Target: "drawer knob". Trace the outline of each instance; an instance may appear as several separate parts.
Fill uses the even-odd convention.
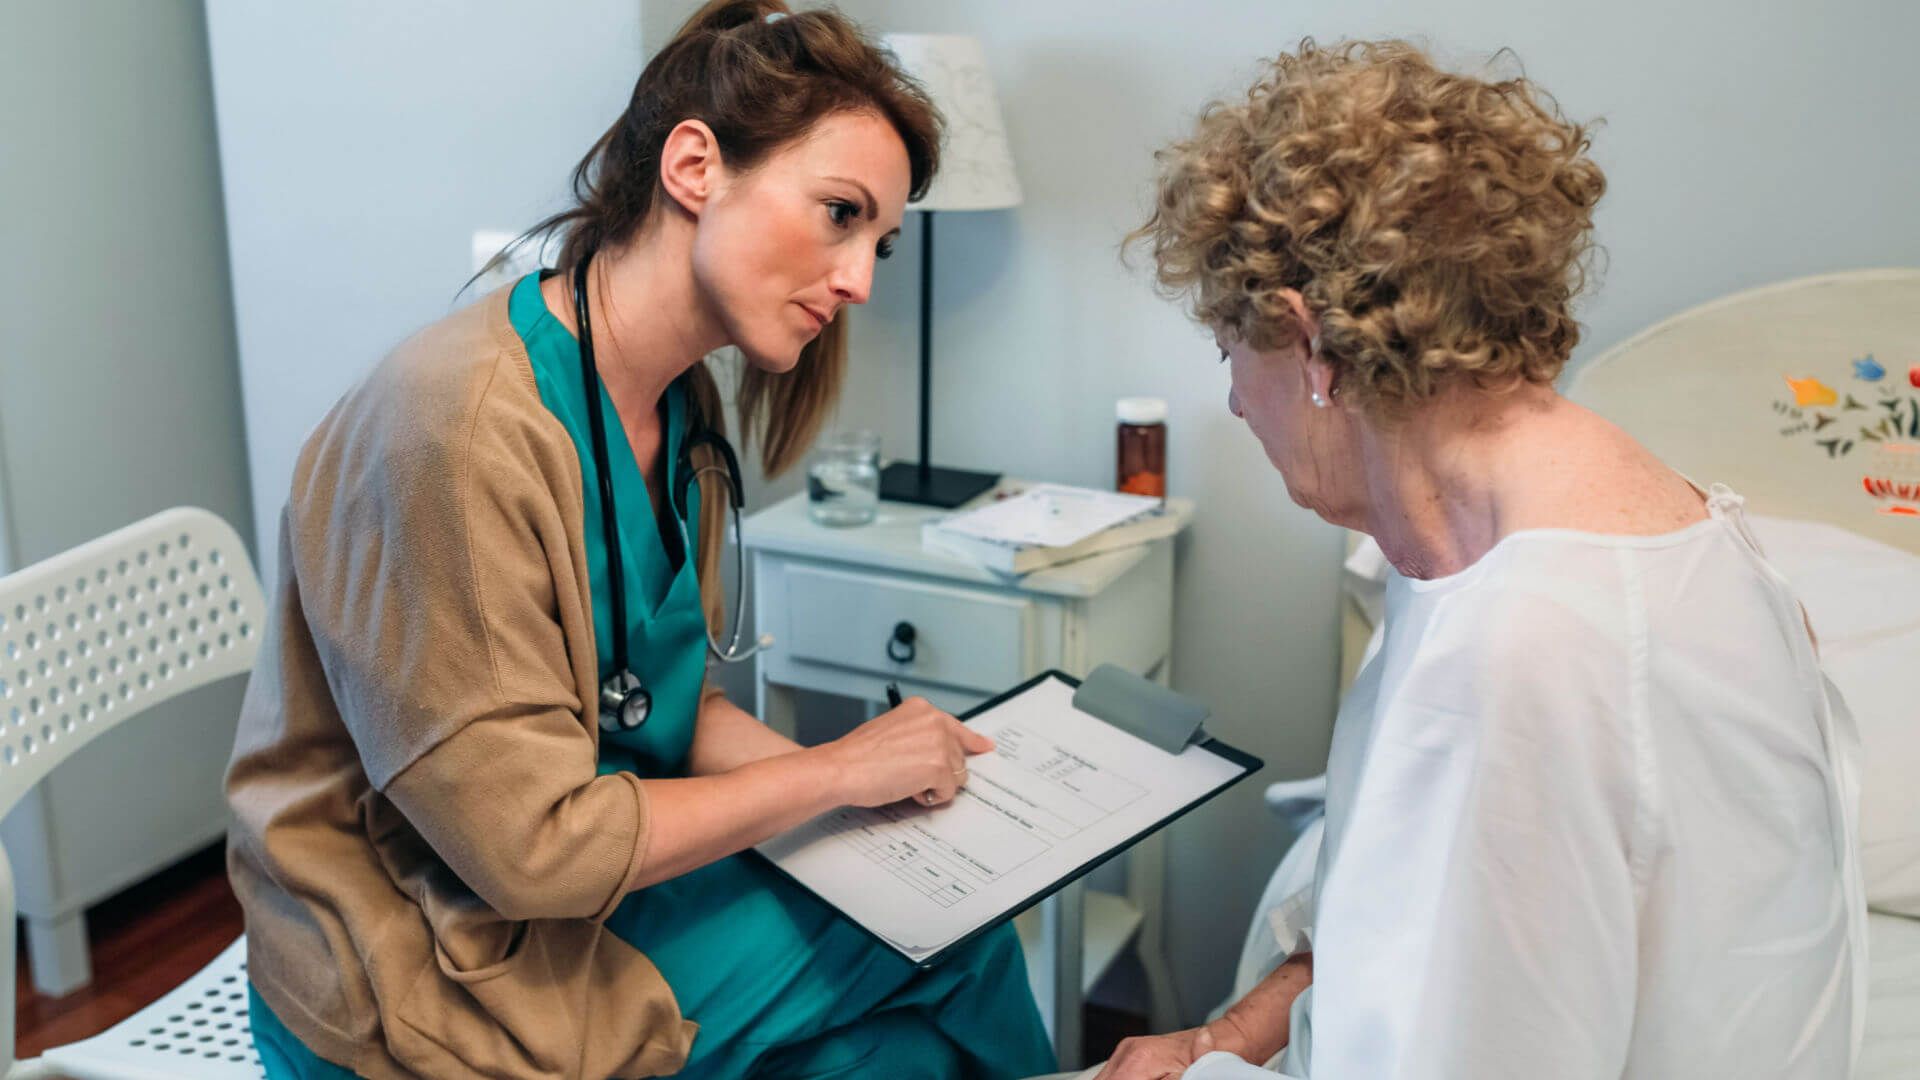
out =
[[[915,641],[918,634],[911,623],[903,621],[896,624],[891,637],[886,646],[887,657],[896,663],[911,663],[915,657],[916,651]]]

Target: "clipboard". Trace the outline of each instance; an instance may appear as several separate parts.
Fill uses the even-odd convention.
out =
[[[1057,680],[1075,691],[1073,709],[1094,717],[1165,752],[1174,730],[1187,729],[1181,744],[1199,747],[1228,764],[1225,777],[1116,842],[1105,844],[1100,851],[1062,872],[1047,871],[1045,883],[1011,903],[1001,899],[996,914],[928,954],[918,958],[788,870],[781,862],[756,848],[753,852],[781,875],[822,901],[872,939],[921,969],[934,968],[960,950],[1087,874],[1264,767],[1261,759],[1204,734],[1199,725],[1207,710],[1193,701],[1119,669],[1102,666],[1084,682],[1057,670],[1046,670],[957,717],[968,723],[1035,689],[1048,680]],[[1082,690],[1097,691],[1084,705]]]

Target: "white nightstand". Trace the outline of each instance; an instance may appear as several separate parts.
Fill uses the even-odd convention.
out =
[[[921,523],[948,511],[883,501],[875,523],[836,529],[811,522],[802,493],[745,518],[742,541],[753,560],[756,629],[775,636],[775,645],[758,659],[757,715],[781,731],[794,731],[794,689],[822,691],[878,703],[889,680],[957,714],[1049,668],[1081,677],[1102,661],[1169,682],[1173,592],[1173,537],[1011,579],[921,548]],[[1128,851],[1125,896],[1092,892],[1077,883],[1017,920],[1037,995],[1064,1069],[1078,1060],[1082,995],[1131,941],[1146,971],[1154,1031],[1178,1027],[1180,1013],[1163,945],[1163,839],[1157,834]],[[1168,507],[1186,523],[1194,512],[1190,500],[1171,499]],[[911,626],[911,647],[895,639],[901,626]],[[1055,979],[1054,973],[1079,970],[1079,979]]]

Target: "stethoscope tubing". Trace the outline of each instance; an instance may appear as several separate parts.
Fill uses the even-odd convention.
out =
[[[645,691],[630,669],[626,630],[626,601],[618,522],[601,397],[601,384],[594,357],[587,285],[592,252],[585,254],[573,270],[573,294],[593,451],[601,499],[603,535],[606,546],[613,619],[613,674],[603,682],[603,698],[609,693],[622,696]],[[768,645],[766,638],[742,648],[739,640],[744,629],[744,552],[740,545],[742,486],[735,455],[723,436],[710,429],[700,432],[700,440],[713,443],[724,463],[694,468],[690,452],[694,436],[690,421],[675,463],[679,488],[696,482],[709,471],[722,474],[729,487],[728,500],[735,545],[735,589],[732,633],[724,648],[702,617],[703,629],[710,654],[726,664],[750,659]],[[684,558],[696,559],[695,536],[688,518],[684,492],[678,491],[670,502],[682,540]]]
[[[595,361],[586,286],[591,258],[591,252],[580,260],[574,271],[573,290],[578,338],[601,505],[612,605],[612,640],[613,668],[616,676],[629,671],[623,561],[618,540],[618,524],[601,399],[601,386]]]

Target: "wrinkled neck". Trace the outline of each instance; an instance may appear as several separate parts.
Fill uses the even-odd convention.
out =
[[[1573,466],[1574,433],[1584,412],[1548,387],[1524,386],[1500,395],[1455,387],[1388,425],[1359,424],[1357,438],[1364,479],[1364,529],[1374,536],[1391,563],[1406,577],[1428,579],[1450,575],[1473,565],[1514,528],[1521,509],[1557,470]]]

